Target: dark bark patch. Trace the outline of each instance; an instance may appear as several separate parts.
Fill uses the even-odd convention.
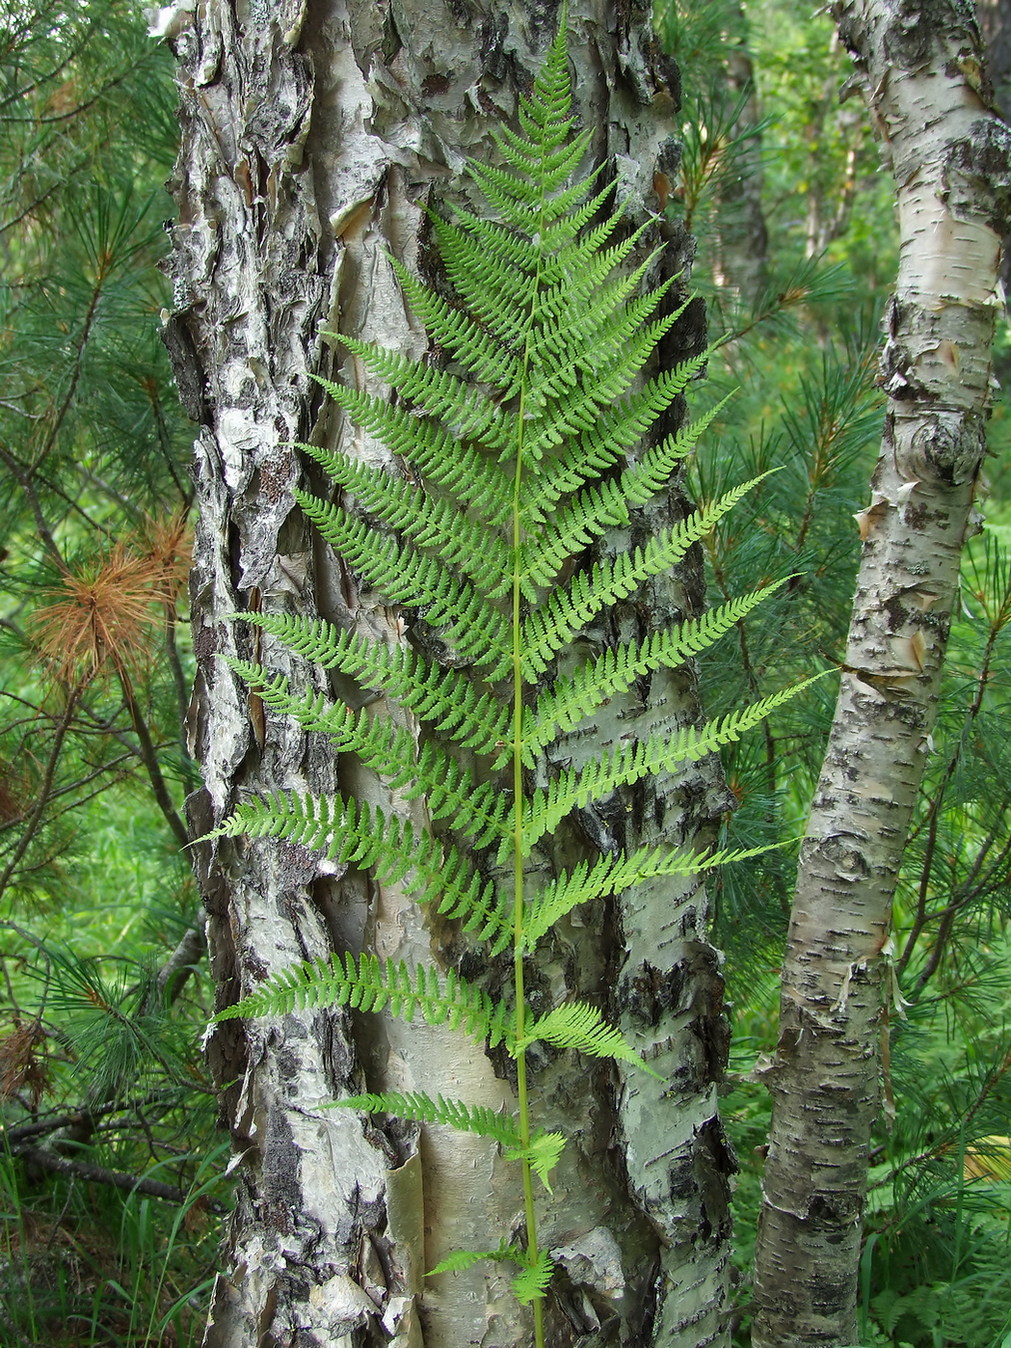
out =
[[[635,976],[624,980],[619,990],[619,998],[621,1006],[642,1025],[655,1028],[665,1016],[678,1015],[690,1011],[696,1011],[695,1029],[698,1036],[702,1026],[722,1014],[723,988],[716,953],[712,948],[693,941],[686,941],[686,957],[665,972],[644,961]]]
[[[281,1109],[275,1108],[269,1112],[261,1169],[262,1191],[264,1198],[261,1214],[266,1225],[277,1232],[287,1234],[293,1232],[295,1215],[302,1211],[304,1196],[300,1185],[301,1159],[287,1116]]]
[[[892,595],[886,600],[884,606],[887,616],[888,631],[893,632],[904,626],[909,616],[908,611],[897,596]]]
[[[444,95],[450,92],[452,83],[448,76],[441,74],[433,74],[428,76],[422,81],[421,88],[422,95],[427,99]]]
[[[940,481],[952,486],[957,486],[974,480],[980,469],[985,451],[985,439],[981,421],[975,416],[967,416],[954,422],[939,418],[933,419],[929,428],[914,436],[914,447]]]
[[[1000,237],[1004,237],[1011,224],[1011,128],[991,117],[981,117],[971,128],[970,135],[954,144],[950,149],[945,176],[948,189],[948,204],[956,216],[978,217],[982,206],[986,223]]]

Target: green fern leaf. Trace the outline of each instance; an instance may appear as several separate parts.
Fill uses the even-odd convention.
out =
[[[619,1031],[605,1022],[597,1009],[584,1002],[566,1002],[534,1021],[529,1030],[516,1044],[517,1051],[528,1047],[535,1042],[544,1041],[564,1049],[575,1049],[591,1056],[629,1062],[659,1079],[659,1074],[653,1071]]]
[[[395,389],[417,409],[453,428],[459,437],[479,442],[497,453],[508,444],[509,423],[498,403],[456,376],[382,347],[341,334],[341,344],[361,360],[365,367]]]
[[[502,389],[511,390],[516,386],[521,374],[521,364],[515,352],[496,339],[483,324],[476,321],[466,310],[449,305],[440,295],[416,279],[397,259],[390,256],[389,260],[396,274],[413,313],[423,322],[429,337],[434,339],[480,382]]]
[[[474,587],[454,574],[439,559],[419,553],[410,546],[382,536],[365,522],[352,520],[344,511],[296,489],[293,496],[323,536],[363,580],[380,591],[388,602],[423,608],[430,627],[444,629],[445,639],[464,657],[483,667],[498,668],[508,664],[509,640],[504,618]]]
[[[383,399],[318,378],[317,381],[358,426],[376,436],[393,452],[410,461],[429,482],[440,487],[455,498],[468,503],[493,526],[504,525],[509,519],[511,508],[511,487],[496,462],[485,457],[472,447],[461,444],[435,422],[416,416],[402,406],[393,406]],[[332,452],[315,446],[299,444],[299,448],[317,460],[326,471]]]
[[[711,352],[706,350],[646,384],[643,388],[620,399],[613,408],[602,412],[595,425],[563,447],[546,463],[521,504],[521,515],[526,525],[543,523],[561,498],[618,461],[624,451],[637,444],[663,411],[675,400],[706,363]]]
[[[537,1260],[523,1268],[520,1273],[513,1278],[512,1285],[513,1294],[521,1304],[526,1305],[541,1299],[545,1296],[554,1268],[553,1262],[546,1251],[540,1251]]]
[[[491,1047],[504,1043],[511,1052],[514,1041],[514,1015],[501,1003],[494,1002],[486,992],[470,984],[449,969],[443,980],[437,972],[419,965],[412,975],[405,964],[389,959],[382,963],[377,956],[334,953],[328,960],[304,961],[272,975],[244,999],[218,1012],[212,1022],[244,1017],[281,1016],[302,1009],[313,1010],[336,1006],[371,1012],[385,1011],[409,1023],[418,1014],[430,1025],[459,1029]]]
[[[773,711],[824,675],[817,675],[736,712],[698,727],[684,727],[672,737],[655,737],[613,749],[579,771],[567,769],[546,789],[536,791],[524,831],[524,850],[526,855],[537,842],[574,808],[584,806],[591,800],[604,799],[620,786],[628,785],[646,776],[669,771],[681,762],[698,760],[734,742]]]
[[[432,818],[452,817],[462,834],[473,837],[478,847],[508,837],[509,803],[491,782],[480,782],[443,749],[430,741],[419,750],[413,734],[382,719],[370,717],[367,710],[357,712],[313,694],[293,695],[288,692],[288,679],[272,675],[260,666],[226,657],[226,662],[256,690],[265,706],[276,712],[292,716],[304,729],[326,733],[343,751],[354,752],[394,786],[403,788],[408,800],[425,796]]]
[[[464,1271],[482,1261],[502,1262],[507,1260],[519,1263],[523,1257],[522,1252],[516,1247],[503,1242],[497,1250],[479,1251],[454,1251],[425,1274],[429,1277],[454,1272]]]
[[[734,394],[728,394],[699,418],[684,427],[674,435],[667,437],[660,443],[647,449],[639,463],[622,473],[619,487],[630,505],[643,505],[659,493],[668,483],[675,464],[690,455],[694,450],[699,439]]]
[[[530,951],[557,922],[579,904],[618,893],[648,879],[663,875],[692,875],[726,864],[749,859],[791,843],[785,842],[750,849],[724,850],[701,854],[683,850],[647,846],[627,855],[618,853],[603,857],[594,864],[580,863],[570,872],[563,874],[543,887],[532,900],[523,926],[523,949]]]
[[[523,725],[524,760],[531,766],[540,750],[591,714],[608,699],[629,689],[636,680],[661,668],[674,668],[705,650],[728,632],[760,603],[787,583],[785,579],[703,613],[667,632],[655,632],[640,642],[620,644],[579,667],[570,678],[559,678],[539,700]]]
[[[532,1171],[541,1181],[549,1194],[553,1192],[550,1182],[550,1174],[557,1165],[565,1145],[565,1136],[558,1132],[547,1132],[540,1130],[531,1137],[529,1145],[524,1147],[518,1142],[505,1153],[508,1159],[527,1161]]]
[[[380,689],[438,731],[465,747],[485,752],[512,733],[509,709],[489,693],[482,693],[461,672],[439,666],[409,646],[384,646],[321,620],[281,614],[237,613],[229,617],[258,627],[281,641],[288,649],[327,668],[336,668],[355,679],[361,687]]]
[[[351,1108],[371,1113],[387,1113],[402,1119],[445,1125],[460,1131],[467,1131],[492,1139],[505,1148],[514,1149],[522,1145],[512,1117],[484,1106],[472,1105],[440,1095],[435,1099],[422,1092],[388,1093],[366,1093],[336,1101],[332,1107]]]
[[[508,581],[511,561],[504,543],[482,523],[470,520],[464,510],[449,501],[433,499],[422,490],[384,470],[360,463],[342,454],[331,452],[326,455],[326,471],[333,480],[354,495],[359,505],[372,516],[383,521],[418,545],[435,550],[444,562],[460,571],[485,596],[501,592]]]
[[[382,881],[404,884],[406,890],[447,918],[455,919],[490,946],[492,954],[500,953],[512,940],[512,924],[497,900],[494,884],[480,875],[470,858],[446,840],[438,840],[426,833],[416,834],[410,823],[362,802],[276,791],[271,796],[239,804],[230,816],[207,837],[242,836],[280,839],[323,853],[329,860],[363,869],[374,867]]]
[[[546,670],[549,663],[597,613],[631,594],[644,580],[660,574],[681,559],[693,543],[704,537],[741,498],[768,474],[764,474],[736,487],[716,501],[648,541],[644,546],[594,566],[591,571],[578,573],[567,587],[555,590],[541,607],[529,614],[523,626],[523,674],[526,681],[533,682]]]

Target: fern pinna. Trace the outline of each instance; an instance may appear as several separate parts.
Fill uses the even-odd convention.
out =
[[[522,1166],[526,1230],[523,1243],[455,1254],[438,1269],[464,1268],[479,1257],[516,1262],[515,1294],[533,1305],[536,1344],[544,1345],[542,1302],[553,1265],[538,1243],[534,1180],[549,1184],[564,1138],[532,1127],[526,1053],[538,1041],[652,1069],[592,1004],[567,1001],[536,1017],[524,1001],[524,960],[559,919],[580,904],[622,891],[648,877],[691,874],[729,858],[650,847],[574,867],[526,898],[523,868],[533,849],[569,812],[644,777],[702,757],[739,737],[796,690],[775,695],[714,723],[620,745],[530,791],[527,780],[544,747],[647,674],[696,656],[777,587],[769,586],[662,633],[616,647],[552,680],[556,661],[596,616],[678,562],[754,483],[747,483],[629,552],[572,571],[572,560],[665,487],[676,464],[689,453],[713,414],[631,457],[646,433],[701,368],[705,354],[642,383],[636,378],[682,310],[662,312],[670,281],[642,295],[639,288],[656,258],[625,268],[643,237],[604,208],[611,191],[595,172],[572,183],[590,136],[573,133],[565,42],[560,32],[520,116],[520,129],[496,135],[503,167],[472,164],[469,172],[499,219],[483,219],[461,209],[431,222],[456,299],[450,303],[394,262],[405,295],[432,337],[467,377],[345,337],[343,347],[398,394],[396,402],[322,380],[343,413],[412,465],[412,483],[329,450],[303,445],[354,507],[297,492],[298,503],[367,589],[420,612],[455,657],[446,666],[408,645],[388,647],[320,621],[258,613],[239,615],[304,657],[398,701],[428,727],[425,743],[381,716],[299,693],[258,663],[231,662],[269,710],[326,735],[444,822],[451,836],[438,839],[356,801],[282,793],[240,805],[217,833],[294,841],[402,884],[422,903],[457,921],[494,955],[512,951],[512,996],[503,1003],[454,974],[350,955],[294,966],[219,1014],[220,1018],[280,1014],[297,1007],[346,1006],[452,1026],[512,1055],[518,1084],[511,1118],[467,1102],[418,1094],[361,1094],[341,1104],[484,1134]]]

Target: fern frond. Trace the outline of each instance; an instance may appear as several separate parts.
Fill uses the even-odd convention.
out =
[[[528,352],[534,375],[527,386],[527,397],[543,405],[601,369],[613,370],[618,355],[625,352],[632,336],[652,333],[654,346],[679,313],[664,315],[662,331],[643,327],[676,280],[673,276],[656,289],[630,300],[653,260],[649,259],[633,274],[596,287],[588,303],[580,304],[567,278],[539,301],[541,320]],[[652,348],[648,348],[641,360],[644,364]]]
[[[666,485],[675,464],[692,452],[698,439],[728,400],[724,399],[702,417],[648,451],[640,463],[624,470],[618,480],[604,479],[586,484],[556,511],[549,526],[540,526],[522,546],[524,578],[531,588],[549,584],[565,562],[612,526],[628,524],[630,506],[646,504]]]
[[[541,418],[542,425],[524,440],[524,455],[537,464],[546,452],[562,445],[570,436],[595,429],[603,410],[612,407],[628,388],[673,320],[673,316],[668,316],[643,329],[637,336],[630,338],[620,353],[591,379],[588,371],[569,394],[559,396],[550,409],[550,415]]]
[[[656,1077],[660,1076],[650,1068],[617,1028],[607,1024],[597,1009],[584,1002],[566,1002],[534,1021],[529,1030],[516,1044],[517,1051],[541,1040],[563,1049],[575,1049],[589,1056],[625,1061],[638,1067]]]
[[[549,1254],[542,1249],[534,1263],[526,1265],[513,1279],[511,1284],[514,1296],[523,1306],[544,1298],[554,1270],[554,1264]]]
[[[449,305],[435,290],[419,281],[392,255],[389,259],[396,273],[413,313],[421,319],[430,338],[434,338],[442,348],[453,354],[457,361],[479,381],[500,389],[511,390],[520,376],[521,366],[517,354],[501,343],[466,310]]]
[[[721,403],[708,414],[667,439],[645,456],[643,462],[623,471],[618,480],[606,479],[586,484],[558,509],[549,524],[540,526],[522,545],[524,580],[529,588],[547,585],[567,561],[614,525],[629,523],[629,506],[643,504],[654,496],[667,481],[674,464],[692,451],[698,438],[723,404]]]
[[[472,219],[476,222],[473,232],[434,216],[432,222],[448,278],[468,309],[500,342],[521,349],[528,325],[527,312],[536,293],[536,275],[528,267],[529,242],[518,239],[501,226],[480,228],[491,224],[454,210],[454,216],[468,222]],[[520,253],[523,261],[513,260],[513,253]]]
[[[567,769],[545,790],[537,789],[524,828],[524,854],[574,808],[585,806],[589,801],[604,799],[620,786],[628,785],[649,775],[670,771],[681,762],[695,761],[734,742],[773,711],[824,675],[818,675],[700,727],[684,727],[671,738],[658,736],[625,745],[602,754],[600,758],[579,770]]]
[[[323,695],[289,693],[287,678],[273,675],[258,665],[223,657],[233,670],[256,690],[265,706],[280,714],[291,715],[304,729],[328,734],[340,750],[355,753],[393,786],[403,788],[407,800],[425,796],[432,818],[452,817],[460,833],[473,837],[479,847],[509,836],[506,821],[511,806],[507,798],[491,782],[479,782],[445,750],[428,741],[419,751],[412,733],[370,715],[364,709],[356,713],[340,704],[329,703]]]
[[[334,953],[329,959],[301,962],[272,975],[245,998],[215,1014],[214,1022],[243,1017],[282,1016],[297,1010],[313,1010],[336,1006],[371,1012],[388,1010],[390,1014],[409,1023],[418,1014],[430,1025],[459,1029],[492,1047],[504,1042],[511,1052],[514,1041],[513,1013],[501,1003],[494,1002],[488,994],[448,970],[443,981],[436,971],[419,965],[412,975],[405,963],[373,956]]]
[[[536,238],[548,248],[548,230],[544,230],[549,176],[541,182],[535,178],[533,193],[530,181],[508,169],[470,161],[471,176],[487,201],[500,209],[503,217],[511,227]],[[572,222],[572,237],[603,202],[592,198],[593,204],[584,217],[583,211],[592,204],[586,200],[592,185],[603,169],[603,164],[590,175],[551,195],[549,204],[553,227]],[[561,242],[568,230],[556,234],[555,241]],[[603,195],[609,195],[609,186]]]
[[[563,874],[542,888],[531,901],[524,923],[523,948],[530,951],[557,922],[579,904],[615,894],[651,878],[675,875],[684,876],[696,874],[724,864],[750,859],[788,842],[747,849],[727,849],[706,853],[646,846],[630,854],[619,853],[602,857],[595,864],[580,863],[570,872]]]
[[[446,1273],[463,1271],[482,1261],[491,1261],[500,1262],[505,1261],[522,1262],[523,1255],[519,1248],[503,1241],[498,1250],[478,1251],[453,1251],[447,1257],[426,1273],[426,1277],[436,1276]]]
[[[629,505],[643,505],[659,493],[668,483],[675,464],[684,459],[693,452],[699,439],[734,394],[727,395],[701,416],[658,444],[648,448],[639,463],[623,472],[620,479],[620,489]]]
[[[493,133],[493,139],[503,159],[519,176],[537,180],[545,192],[551,192],[565,183],[581,162],[592,137],[592,132],[587,130],[570,139],[566,137],[554,148],[542,144],[532,145],[530,141],[503,126]]]
[[[531,1138],[528,1146],[524,1147],[518,1143],[504,1153],[507,1159],[527,1161],[532,1171],[541,1181],[549,1194],[553,1192],[550,1182],[550,1175],[558,1163],[566,1141],[564,1135],[558,1132],[547,1132],[539,1129]]]
[[[338,452],[327,453],[326,471],[332,479],[354,495],[359,505],[372,516],[385,522],[417,545],[434,550],[447,565],[455,567],[486,597],[501,590],[510,570],[511,561],[504,543],[484,522],[478,523],[468,517],[467,512],[451,501],[433,499],[420,488],[383,469],[364,464]]]
[[[341,334],[340,341],[345,348],[360,359],[365,366],[419,410],[448,426],[453,426],[460,437],[477,441],[497,452],[508,442],[510,426],[498,404],[471,384],[447,372],[374,344]]]
[[[505,1148],[518,1148],[521,1144],[514,1119],[505,1113],[495,1111],[486,1106],[472,1105],[440,1095],[434,1099],[423,1092],[389,1093],[367,1093],[342,1099],[331,1107],[351,1108],[371,1113],[387,1113],[399,1118],[449,1126],[459,1131],[467,1131],[493,1139]]]
[[[510,709],[489,693],[481,693],[470,679],[452,668],[441,667],[408,645],[385,646],[322,620],[284,614],[236,613],[229,618],[256,626],[281,641],[287,648],[325,668],[337,668],[354,679],[362,688],[383,690],[387,695],[463,747],[485,752],[511,734]]]
[[[407,408],[394,406],[384,399],[317,378],[333,399],[357,425],[373,434],[393,452],[410,461],[428,481],[470,505],[493,526],[501,526],[509,519],[511,508],[510,485],[496,463],[469,446],[460,443],[434,421],[415,416]],[[309,454],[327,471],[332,452],[316,446],[299,443],[294,446]]]
[[[607,650],[598,657],[579,666],[570,677],[559,678],[537,701],[524,723],[523,737],[525,762],[532,766],[536,754],[559,735],[571,729],[610,698],[628,690],[636,680],[661,668],[674,668],[703,651],[720,639],[759,604],[787,583],[787,578],[719,606],[664,632],[656,632],[638,642],[624,643]]]
[[[410,822],[355,800],[278,791],[268,797],[240,803],[223,823],[206,837],[243,836],[281,839],[322,853],[331,861],[364,869],[374,868],[383,882],[404,884],[405,889],[446,917],[460,920],[464,928],[490,944],[492,954],[500,953],[512,939],[512,924],[497,900],[494,884],[482,877],[468,856],[445,840],[438,840],[428,833],[416,834]]]
[[[525,681],[532,682],[545,671],[549,663],[597,613],[631,594],[644,580],[660,574],[677,563],[692,544],[708,534],[718,522],[742,497],[768,474],[764,474],[734,488],[719,499],[651,539],[643,546],[608,561],[595,564],[591,571],[577,573],[567,588],[555,590],[543,606],[530,613],[523,625],[523,674]]]
[[[506,620],[475,587],[446,567],[441,559],[421,554],[409,545],[381,535],[366,522],[354,520],[338,506],[328,504],[296,488],[293,496],[324,537],[363,581],[380,592],[388,603],[421,608],[429,625],[438,629],[461,656],[482,667],[497,669],[508,663],[510,648]]]
[[[561,497],[573,491],[617,461],[625,451],[639,442],[646,431],[663,411],[674,401],[707,361],[711,353],[708,349],[648,383],[641,389],[625,396],[613,408],[603,411],[593,426],[561,449],[546,464],[521,504],[522,518],[526,524],[544,523]]]

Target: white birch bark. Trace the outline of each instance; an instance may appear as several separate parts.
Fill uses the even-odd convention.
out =
[[[888,986],[886,955],[896,879],[926,755],[966,534],[972,532],[991,386],[990,363],[1001,236],[1007,231],[1010,134],[981,96],[980,43],[971,6],[945,2],[914,6],[896,0],[846,0],[833,6],[842,37],[853,54],[895,180],[901,236],[899,274],[887,315],[880,379],[889,399],[870,505],[858,516],[863,548],[839,700],[801,859],[783,978],[780,1039],[775,1060],[765,1075],[775,1103],[757,1255],[754,1348],[856,1343],[856,1293],[869,1139],[879,1106],[879,1045]]]
[[[206,785],[189,803],[194,833],[206,833],[244,796],[281,788],[344,791],[424,822],[424,811],[395,797],[355,762],[262,710],[217,658],[233,650],[249,657],[252,638],[225,615],[250,606],[322,615],[383,640],[405,640],[405,621],[365,592],[304,524],[290,494],[307,470],[286,442],[311,438],[386,463],[386,450],[330,414],[309,372],[334,373],[334,357],[318,333],[334,329],[419,354],[425,337],[406,309],[384,250],[432,277],[422,207],[458,192],[464,158],[490,156],[489,124],[511,116],[557,26],[557,5],[464,0],[207,0],[168,24],[180,59],[183,141],[175,178],[177,311],[166,322],[182,393],[199,426],[194,467],[201,513],[192,588],[199,673],[190,727]],[[487,1248],[514,1234],[522,1212],[513,1173],[488,1144],[438,1128],[413,1129],[322,1107],[348,1090],[425,1088],[486,1104],[512,1099],[504,1067],[458,1037],[369,1017],[320,1013],[222,1025],[208,1042],[238,1160],[239,1202],[211,1309],[205,1348],[356,1348],[381,1343],[406,1348],[511,1348],[529,1341],[529,1321],[493,1267],[426,1281],[423,1273],[452,1248]],[[576,986],[622,1017],[645,1051],[672,1079],[669,1092],[563,1056],[532,1063],[541,1121],[572,1138],[543,1234],[559,1262],[547,1317],[553,1346],[726,1344],[727,1174],[732,1164],[716,1116],[714,1090],[726,1053],[717,957],[705,940],[705,893],[695,886],[634,895],[573,920],[546,952],[527,994],[555,997]],[[225,1005],[289,962],[339,949],[441,961],[477,978],[483,971],[448,924],[429,921],[399,891],[355,870],[337,872],[295,847],[226,839],[197,849],[214,977]],[[651,210],[653,172],[672,172],[678,147],[668,138],[677,83],[647,38],[645,5],[572,0],[569,11],[577,112],[595,131],[593,156],[610,161],[635,217]],[[727,802],[717,767],[710,761],[583,814],[542,865],[661,835],[677,842],[705,834]],[[655,679],[555,753],[573,759],[643,717],[675,724],[699,716],[693,670]],[[666,624],[697,606],[702,585],[694,563],[613,618],[622,635]],[[705,339],[695,306],[669,341],[668,358],[683,359]],[[664,268],[690,265],[692,240],[675,232]],[[675,488],[650,518],[685,510]],[[287,656],[265,639],[263,661],[284,670]],[[337,695],[361,701],[361,691],[340,685]]]

